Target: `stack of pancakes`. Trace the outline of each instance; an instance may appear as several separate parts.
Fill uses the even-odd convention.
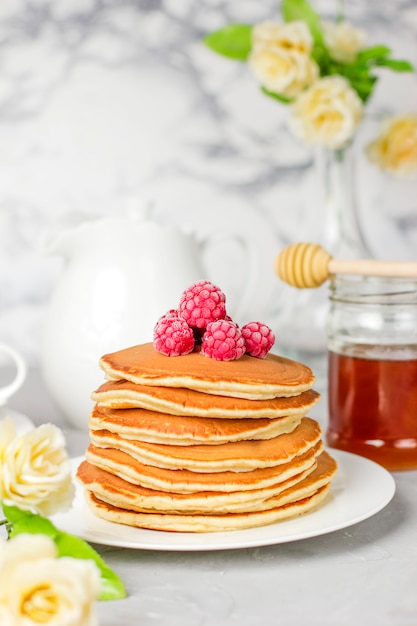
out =
[[[96,403],[90,418],[90,445],[76,475],[84,486],[89,507],[99,516],[114,522],[145,528],[171,531],[202,532],[241,529],[267,524],[309,511],[324,500],[336,470],[336,463],[323,448],[320,425],[306,415],[319,399],[319,394],[312,389],[314,377],[310,369],[303,365],[272,354],[260,359],[245,355],[236,361],[216,361],[196,351],[184,356],[170,357],[157,353],[150,342],[103,356],[100,363],[107,379],[91,396]]]

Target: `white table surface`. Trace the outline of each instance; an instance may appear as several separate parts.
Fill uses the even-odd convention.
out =
[[[395,472],[396,492],[392,501],[376,515],[351,527],[322,536],[286,544],[256,548],[207,552],[166,552],[124,549],[95,545],[97,550],[122,578],[129,596],[123,600],[98,603],[100,626],[138,625],[143,626],[305,626],[374,626],[417,626],[417,471]],[[88,443],[88,432],[75,431],[68,425],[45,391],[40,373],[33,369],[22,388],[10,402],[9,407],[26,415],[37,425],[50,421],[63,428],[70,454],[74,456],[82,455]],[[323,400],[315,410],[315,417],[324,423],[326,408]]]

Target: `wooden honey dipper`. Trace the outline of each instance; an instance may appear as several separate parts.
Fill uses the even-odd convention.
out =
[[[334,259],[327,251],[317,244],[300,242],[287,246],[277,256],[275,262],[275,272],[283,281],[298,288],[315,288],[321,285],[333,274],[353,274],[373,276],[417,278],[417,262],[403,262],[374,260],[370,259],[358,260],[352,260]]]

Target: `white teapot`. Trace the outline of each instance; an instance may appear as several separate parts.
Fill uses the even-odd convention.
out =
[[[214,234],[202,242],[172,225],[163,225],[147,219],[141,220],[125,217],[106,217],[82,222],[53,238],[48,247],[50,253],[63,255],[66,261],[63,273],[57,284],[47,309],[41,363],[44,382],[52,398],[71,424],[83,430],[88,429],[88,418],[93,405],[89,395],[105,380],[97,362],[103,354],[152,340],[154,324],[161,315],[178,304],[181,294],[188,286],[201,279],[210,279],[204,266],[202,256],[203,250],[214,241]],[[241,238],[233,237],[242,246],[246,263],[245,282],[237,307],[241,311],[250,300],[257,281],[257,257],[251,245]]]

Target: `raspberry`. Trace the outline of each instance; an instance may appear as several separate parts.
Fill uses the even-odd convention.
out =
[[[243,337],[240,328],[232,321],[218,320],[209,323],[203,337],[202,346],[201,350],[203,354],[216,360],[226,361],[238,359],[245,353],[245,346]]]
[[[242,336],[243,336],[246,348],[246,353],[252,356],[260,358],[264,358],[272,347],[275,341],[275,336],[271,329],[265,324],[258,322],[250,322],[242,327]]]
[[[161,353],[167,356],[176,356],[188,354],[194,349],[194,338],[193,331],[184,320],[180,318],[171,310],[166,314],[159,318],[154,328],[153,343],[154,348]]]
[[[205,329],[210,322],[224,318],[226,314],[225,299],[225,295],[219,288],[208,281],[203,280],[195,283],[183,292],[179,305],[179,314],[192,328],[201,328]]]
[[[174,318],[178,319],[179,315],[178,310],[176,309],[171,309],[157,319],[157,323],[161,320],[163,319]]]

